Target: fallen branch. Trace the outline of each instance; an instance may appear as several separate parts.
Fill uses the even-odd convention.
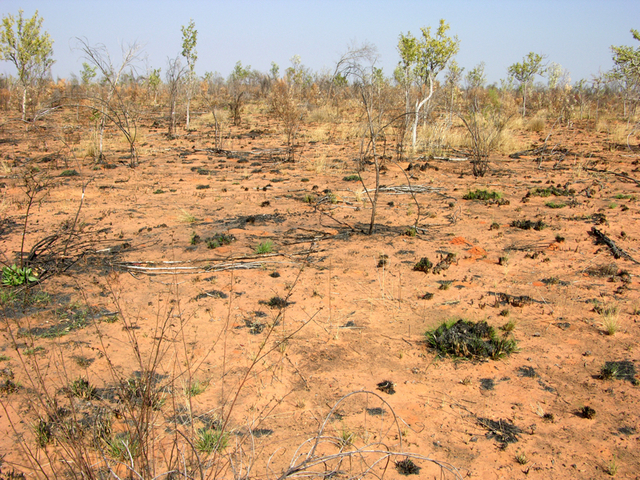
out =
[[[640,263],[634,259],[626,252],[620,248],[608,237],[602,232],[595,227],[592,227],[590,234],[596,237],[598,243],[602,243],[609,247],[613,256],[617,259],[622,258],[626,259],[633,262],[633,263],[640,264]]]

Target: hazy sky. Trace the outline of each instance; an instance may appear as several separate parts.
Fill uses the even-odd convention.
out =
[[[54,39],[53,77],[67,77],[80,71],[83,60],[75,37],[86,37],[90,44],[105,44],[115,60],[120,60],[120,45],[138,41],[145,46],[146,58],[141,64],[142,74],[150,67],[162,69],[163,79],[168,57],[177,57],[181,50],[181,27],[194,19],[198,33],[196,70],[201,75],[208,71],[217,71],[226,77],[237,61],[267,73],[273,60],[278,64],[282,74],[295,54],[300,56],[303,64],[315,71],[332,68],[336,61],[352,42],[370,42],[377,46],[386,75],[391,75],[399,59],[396,47],[399,34],[410,31],[418,37],[421,27],[431,26],[435,30],[441,17],[451,25],[450,34],[459,36],[460,51],[456,59],[467,71],[481,61],[486,62],[486,74],[490,83],[506,77],[506,68],[531,51],[546,55],[549,61],[558,63],[568,70],[574,82],[612,68],[610,45],[639,45],[630,34],[630,28],[640,29],[640,0],[451,0],[447,1],[415,0],[238,0],[180,1],[158,0],[0,0],[0,14],[16,14],[21,7],[29,18],[37,9],[44,20],[43,27]],[[0,73],[15,75],[15,69],[7,62],[0,62]]]

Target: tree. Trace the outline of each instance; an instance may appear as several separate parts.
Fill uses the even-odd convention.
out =
[[[431,27],[421,29],[422,39],[417,39],[408,32],[406,36],[401,33],[398,48],[401,58],[400,65],[404,80],[407,103],[407,114],[412,113],[414,117],[412,136],[412,145],[415,150],[417,135],[417,127],[422,107],[429,102],[433,94],[434,82],[438,74],[444,69],[451,58],[459,52],[459,41],[457,36],[450,37],[445,34],[451,28],[442,18],[435,35],[431,36]],[[415,102],[415,109],[409,113],[409,91],[412,83],[417,85],[419,92]],[[428,83],[429,95],[425,90]]]
[[[23,10],[19,10],[17,19],[10,14],[3,18],[0,28],[0,59],[8,61],[14,64],[18,72],[18,78],[23,90],[21,109],[23,122],[26,118],[26,109],[27,89],[40,79],[45,78],[54,62],[52,58],[53,51],[52,47],[53,41],[47,32],[41,32],[43,19],[38,17],[38,11],[29,19],[23,19]]]
[[[522,63],[515,63],[508,68],[508,72],[515,80],[519,82],[523,95],[523,106],[522,117],[524,118],[526,111],[526,99],[527,89],[533,82],[536,75],[543,75],[545,71],[545,67],[542,62],[545,58],[545,56],[530,52],[523,59]]]
[[[102,96],[91,96],[92,108],[99,116],[99,142],[97,156],[98,161],[103,159],[103,145],[104,131],[107,119],[111,120],[122,133],[129,144],[131,156],[130,163],[131,168],[137,166],[138,158],[135,146],[137,135],[137,127],[133,113],[132,106],[127,104],[122,92],[118,87],[121,79],[127,69],[133,69],[141,53],[141,46],[136,43],[126,46],[122,45],[122,60],[120,66],[114,66],[110,54],[104,45],[91,46],[86,39],[78,39],[78,45],[88,62],[102,74],[102,83],[105,88]]]
[[[197,59],[197,53],[196,49],[197,39],[197,31],[193,20],[191,18],[187,27],[182,26],[181,30],[183,38],[182,51],[181,55],[186,59],[188,69],[186,91],[187,95],[186,118],[186,128],[189,129],[190,119],[190,103],[195,83],[195,63]]]
[[[157,97],[158,89],[162,81],[160,76],[161,68],[156,69],[152,69],[147,81],[148,86],[154,94],[154,106],[157,101]]]
[[[240,125],[243,105],[243,96],[247,93],[248,81],[251,74],[251,66],[243,67],[241,61],[238,61],[229,77],[228,82],[230,99],[229,106],[232,114],[234,126]]]
[[[628,46],[611,46],[613,57],[614,67],[609,76],[621,85],[623,93],[624,115],[627,116],[628,105],[630,104],[635,106],[640,98],[640,46],[635,48]],[[634,39],[640,41],[640,32],[632,28],[631,32]]]
[[[166,74],[166,83],[169,94],[170,120],[168,130],[168,137],[173,138],[176,132],[176,109],[177,99],[182,81],[186,70],[181,64],[179,57],[172,59],[168,59],[168,66]]]
[[[359,47],[354,46],[349,49],[337,63],[334,75],[339,81],[351,79],[353,83],[353,89],[360,101],[363,110],[365,121],[360,157],[360,164],[362,169],[369,154],[372,157],[375,169],[375,187],[373,199],[365,186],[365,191],[372,206],[372,211],[368,234],[373,235],[380,187],[380,175],[381,159],[377,149],[377,143],[384,130],[390,124],[385,122],[386,104],[385,80],[381,69],[376,67],[378,56],[377,49],[373,45],[365,44]]]
[[[89,65],[87,62],[83,62],[82,67],[83,67],[80,73],[81,77],[82,85],[87,86],[91,83],[92,79],[96,77],[97,73],[97,67]]]

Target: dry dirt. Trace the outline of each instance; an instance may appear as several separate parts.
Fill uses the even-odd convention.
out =
[[[39,364],[52,391],[59,392],[72,379],[83,377],[102,390],[115,382],[110,365],[125,378],[137,370],[130,342],[135,337],[144,356],[151,352],[159,323],[169,319],[162,371],[178,377],[173,386],[187,383],[187,367],[207,389],[191,399],[192,414],[222,418],[231,410],[229,429],[236,434],[255,429],[255,478],[267,474],[274,479],[294,457],[296,448],[315,435],[336,402],[352,392],[368,392],[347,397],[327,421],[327,431],[341,437],[353,433],[354,445],[362,444],[369,434],[393,447],[449,463],[465,478],[606,478],[615,463],[618,478],[639,478],[640,392],[636,377],[603,379],[600,372],[606,362],[627,361],[640,369],[638,276],[640,256],[639,152],[611,144],[605,135],[589,131],[584,124],[555,129],[547,143],[564,151],[539,162],[536,156],[492,157],[490,175],[480,179],[471,176],[469,162],[435,159],[387,164],[381,183],[387,187],[425,186],[415,197],[396,188],[381,191],[374,235],[366,235],[371,210],[360,182],[343,180],[355,172],[356,140],[305,141],[303,134],[296,162],[281,159],[282,136],[268,120],[256,115],[232,132],[222,151],[212,150],[211,130],[203,126],[172,140],[146,122],[139,167],[128,168],[125,148],[108,138],[106,163],[98,164],[75,151],[76,160],[53,135],[5,125],[0,146],[2,211],[0,250],[7,265],[16,261],[27,209],[21,184],[25,164],[35,165],[51,178],[43,200],[31,207],[24,250],[57,231],[56,245],[63,245],[86,189],[78,220],[81,231],[65,254],[75,264],[31,289],[46,299],[29,305],[3,303],[3,383],[11,370],[20,389],[2,394],[0,451],[6,468],[29,469],[17,445],[16,431],[32,441],[33,409],[27,398],[35,393],[24,367]],[[513,320],[518,352],[498,360],[440,358],[425,343],[425,333],[448,319],[485,320],[496,329]],[[450,252],[457,256],[449,268],[436,275],[412,270],[423,256],[436,263]],[[510,203],[502,205],[462,198],[475,188],[500,192]],[[595,226],[629,256],[617,258],[590,233]],[[525,197],[531,190],[553,187],[576,191],[573,196]],[[601,311],[611,306],[617,314],[618,331],[607,336]],[[503,443],[495,423],[507,421],[518,427],[512,443]],[[218,233],[234,236],[233,243],[209,250],[204,241]],[[523,230],[510,225],[517,220],[544,221],[544,230]],[[540,146],[547,133],[521,133],[522,144]],[[420,478],[431,478],[438,470],[419,458]],[[62,333],[47,339],[36,334],[60,325]],[[371,165],[361,175],[368,188],[375,183]],[[421,216],[417,235],[406,234],[418,215],[417,200]],[[270,254],[256,255],[256,246],[271,241]],[[275,296],[290,302],[284,310],[269,304]],[[377,389],[378,383],[393,382],[394,395]],[[166,419],[175,411],[170,401],[161,408]],[[384,478],[402,478],[391,464]],[[78,329],[68,321],[82,315],[85,322]],[[593,419],[582,414],[587,405],[596,411]],[[548,208],[547,202],[565,203],[563,208]],[[79,176],[60,176],[73,168]],[[202,242],[191,245],[193,232]],[[17,352],[9,336],[16,335]]]

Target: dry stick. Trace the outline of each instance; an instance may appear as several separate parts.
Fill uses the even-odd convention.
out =
[[[81,200],[71,229],[70,230],[69,236],[65,245],[63,252],[63,256],[65,256],[67,252],[68,246],[76,227],[79,215],[83,205],[85,194],[86,188],[93,179],[89,179],[82,187],[82,191]]]

